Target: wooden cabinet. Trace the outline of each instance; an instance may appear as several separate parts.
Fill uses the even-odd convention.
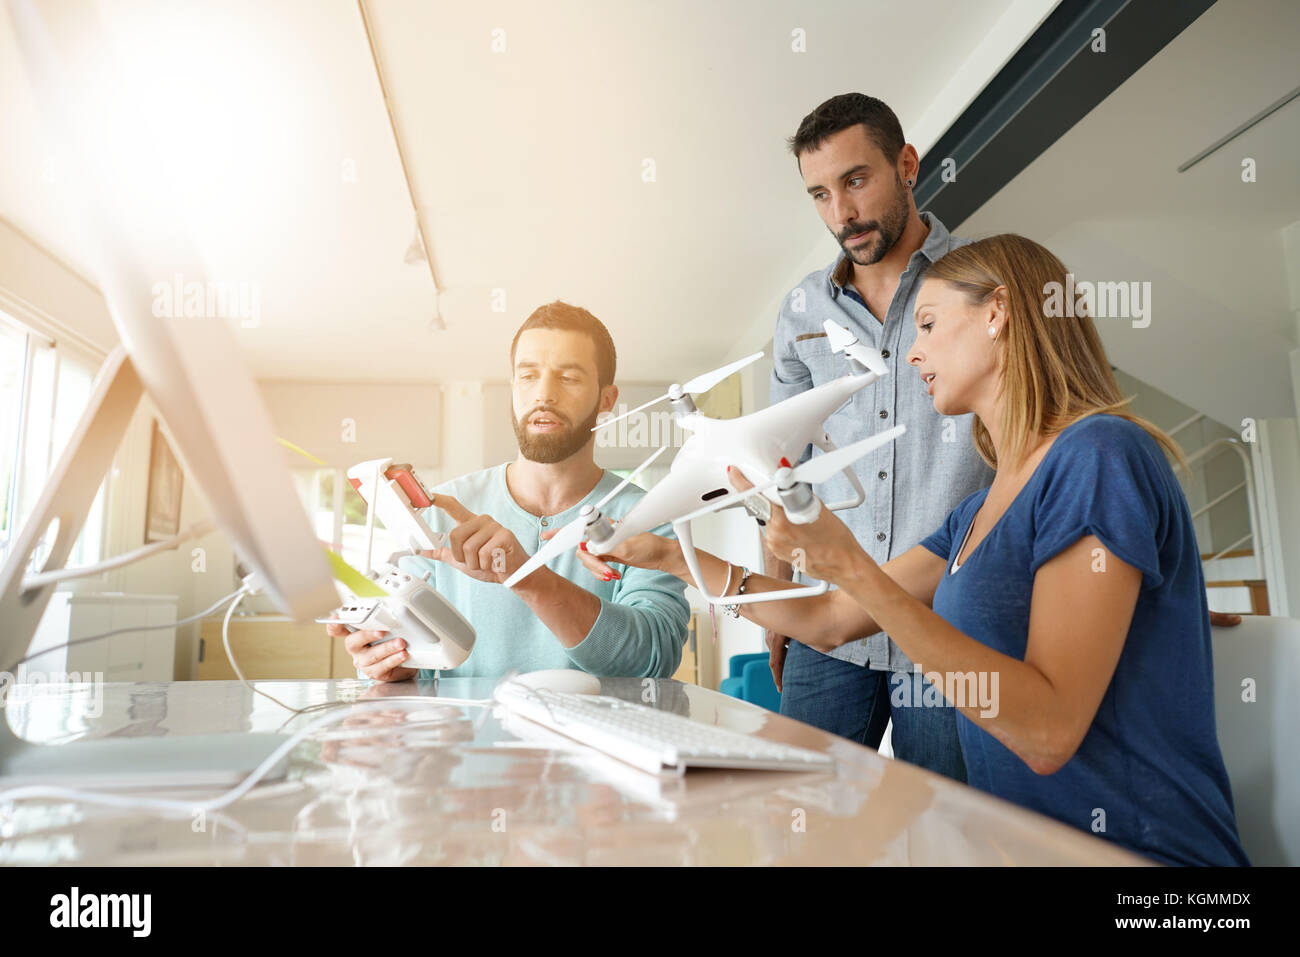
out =
[[[314,623],[298,623],[283,615],[234,616],[230,623],[230,642],[232,651],[247,679],[355,678],[356,672],[341,639],[332,639],[326,634],[325,626]],[[195,678],[201,680],[232,680],[237,678],[223,647],[221,618],[211,618],[201,622],[201,645]]]
[[[692,612],[688,624],[688,632],[686,641],[682,649],[681,662],[677,671],[673,674],[672,679],[686,683],[700,685],[700,678],[698,664],[699,617],[697,612]]]
[[[314,623],[300,624],[282,615],[235,616],[230,623],[231,648],[247,679],[356,678],[356,672],[342,638],[332,639],[326,634],[324,626]],[[202,621],[200,654],[195,677],[200,680],[232,680],[237,677],[222,646],[221,617]],[[673,679],[700,685],[707,674],[701,674],[702,663],[699,659],[701,622],[698,613],[690,616],[687,642],[683,648],[681,663]]]

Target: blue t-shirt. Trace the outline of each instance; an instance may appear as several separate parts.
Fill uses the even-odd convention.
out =
[[[1090,727],[1074,756],[1055,774],[1041,776],[975,722],[958,712],[958,730],[970,785],[1169,864],[1248,865],[1237,833],[1230,786],[1216,735],[1209,616],[1199,553],[1187,502],[1159,445],[1138,425],[1113,415],[1092,415],[1061,431],[1012,504],[955,573],[951,564],[988,490],[975,492],[954,509],[942,527],[920,544],[949,562],[934,597],[933,610],[966,635],[1018,660],[1025,659],[1034,576],[1039,567],[1085,536],[1096,535],[1110,553],[1142,572],[1142,586],[1117,667]]]

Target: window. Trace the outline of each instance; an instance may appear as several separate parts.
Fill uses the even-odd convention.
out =
[[[631,484],[645,491],[649,491],[660,481],[667,476],[670,470],[670,465],[655,465],[647,466]],[[631,468],[625,469],[608,469],[612,474],[622,479],[626,478],[635,470]]]
[[[87,404],[96,369],[63,353],[50,341],[0,312],[0,561],[7,557],[11,544],[33,511]],[[102,482],[83,529],[66,563],[68,567],[90,564],[100,559],[105,519],[105,486]],[[48,529],[33,555],[32,567],[43,563],[54,540]]]
[[[366,564],[366,502],[353,488],[343,469],[308,470],[294,471],[295,485],[310,517],[315,534],[320,541],[339,552],[347,563],[364,572]],[[376,518],[371,552],[372,566],[384,561],[394,552],[407,550],[408,546],[386,531],[380,521]],[[426,479],[435,470],[416,467],[415,471],[427,488],[432,486]]]

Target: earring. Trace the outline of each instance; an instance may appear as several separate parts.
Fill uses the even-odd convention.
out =
[[[911,179],[906,180],[906,184],[909,188],[913,187],[914,183],[915,182]]]
[[[990,338],[996,338],[997,334],[997,330],[996,327],[989,326],[988,329],[988,334]]]

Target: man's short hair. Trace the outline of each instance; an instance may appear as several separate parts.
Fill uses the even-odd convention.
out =
[[[798,158],[805,152],[818,149],[831,135],[860,123],[866,127],[867,134],[890,162],[895,162],[906,143],[898,118],[889,106],[879,99],[860,93],[846,93],[832,97],[818,106],[802,120],[796,133],[787,142],[791,152]]]
[[[597,364],[598,382],[601,389],[613,383],[616,370],[616,353],[612,338],[605,325],[586,309],[557,300],[536,309],[518,329],[512,342],[510,356],[512,371],[517,343],[521,334],[529,329],[541,329],[579,332],[588,336],[594,344]]]

